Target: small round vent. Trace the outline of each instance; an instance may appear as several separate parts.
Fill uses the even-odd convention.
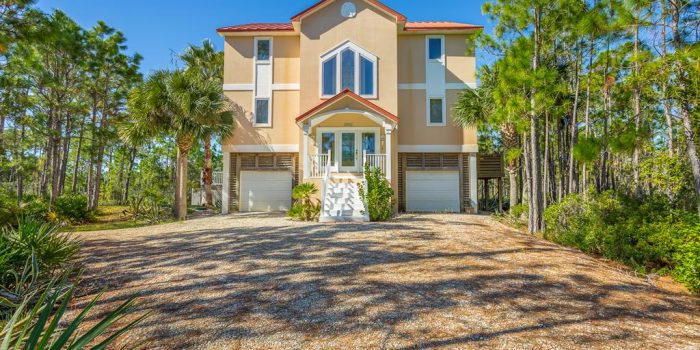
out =
[[[347,2],[342,5],[341,10],[341,15],[346,18],[353,18],[357,15],[357,10],[355,4],[351,2]]]

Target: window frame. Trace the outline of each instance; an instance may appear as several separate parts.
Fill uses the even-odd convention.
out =
[[[335,67],[336,78],[335,81],[337,94],[342,92],[342,53],[349,49],[354,53],[354,87],[352,91],[366,99],[378,99],[378,60],[377,56],[349,41],[347,41],[342,44],[332,49],[320,56],[319,63],[319,96],[323,99],[329,99],[336,95],[329,95],[324,93],[324,64],[334,57],[336,58]],[[361,58],[363,58],[371,63],[372,69],[372,94],[361,94],[361,90],[360,77],[362,73],[360,70],[361,66]]]
[[[253,58],[253,81],[252,104],[252,125],[256,128],[271,128],[273,124],[272,122],[273,118],[272,112],[273,110],[273,91],[272,91],[274,68],[273,64],[274,56],[274,44],[273,37],[254,37]],[[259,96],[257,89],[258,84],[257,67],[260,66],[270,66],[270,78],[269,82],[270,88],[269,95],[261,94]],[[268,119],[267,123],[257,123],[257,100],[268,100]],[[258,41],[269,41],[269,60],[258,60]]]
[[[442,35],[426,35],[426,45],[425,56],[426,62],[439,62],[444,63],[446,55],[445,48],[445,37]],[[435,39],[439,39],[441,44],[441,53],[440,58],[434,59],[430,59],[430,41]]]
[[[272,127],[272,102],[270,97],[254,97],[254,108],[253,123],[255,127]],[[258,101],[267,101],[267,123],[258,123],[258,109],[257,105]]]
[[[426,121],[428,126],[446,126],[447,115],[446,110],[446,96],[428,96],[426,102]],[[431,117],[431,100],[438,100],[438,99],[442,101],[442,121],[439,123],[432,122]]]
[[[272,38],[270,37],[255,37],[254,44],[254,59],[256,63],[271,63],[271,62],[273,58],[273,47]],[[269,46],[268,53],[268,59],[266,60],[262,60],[258,59],[258,55],[259,43],[261,41],[267,41]]]

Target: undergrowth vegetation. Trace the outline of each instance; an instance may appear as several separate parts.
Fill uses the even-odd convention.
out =
[[[551,206],[545,212],[546,227],[545,238],[564,245],[578,248],[585,252],[619,261],[642,273],[652,273],[667,274],[684,284],[694,293],[700,293],[700,220],[696,214],[670,208],[666,197],[652,195],[642,200],[608,191],[599,194],[592,192],[587,195],[575,194],[567,196],[562,202]]]
[[[393,216],[393,208],[395,201],[394,192],[381,169],[366,167],[365,172],[367,183],[367,189],[365,190],[362,184],[360,186],[360,194],[361,198],[365,203],[368,214],[371,221],[385,221],[389,219]]]
[[[296,201],[288,212],[289,217],[296,220],[307,221],[313,221],[318,220],[321,210],[321,203],[312,197],[320,191],[314,183],[304,183],[295,187],[292,192],[292,198]]]

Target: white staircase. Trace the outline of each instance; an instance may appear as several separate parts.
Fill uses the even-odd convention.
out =
[[[335,179],[331,178],[326,188],[325,197],[322,204],[322,210],[319,222],[364,222],[369,220],[366,214],[364,204],[360,197],[358,183],[355,179]]]

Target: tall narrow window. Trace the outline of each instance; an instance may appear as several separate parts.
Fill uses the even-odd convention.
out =
[[[260,99],[256,99],[255,112],[255,121],[256,125],[262,125],[260,126],[270,125],[270,117],[269,119],[270,111],[270,100],[266,98],[262,98]]]
[[[374,95],[374,64],[369,60],[364,57],[360,56],[360,95]]]
[[[323,84],[323,96],[331,96],[337,94],[336,87],[336,66],[337,58],[333,57],[323,63],[323,70],[322,74]]]
[[[270,59],[270,40],[264,39],[260,39],[262,40],[257,40],[257,44],[256,57],[258,61],[269,61]]]
[[[432,60],[437,59],[441,59],[443,54],[442,49],[442,39],[440,38],[429,38],[428,41],[428,58]]]
[[[430,124],[443,124],[445,123],[444,119],[443,100],[442,98],[429,98],[429,120]]]
[[[355,91],[355,53],[348,49],[343,51],[341,55],[341,90],[350,89],[351,91]]]
[[[328,154],[330,151],[331,157],[331,163],[334,163],[336,159],[335,152],[335,133],[331,132],[324,132],[321,136],[321,150],[322,154]]]

